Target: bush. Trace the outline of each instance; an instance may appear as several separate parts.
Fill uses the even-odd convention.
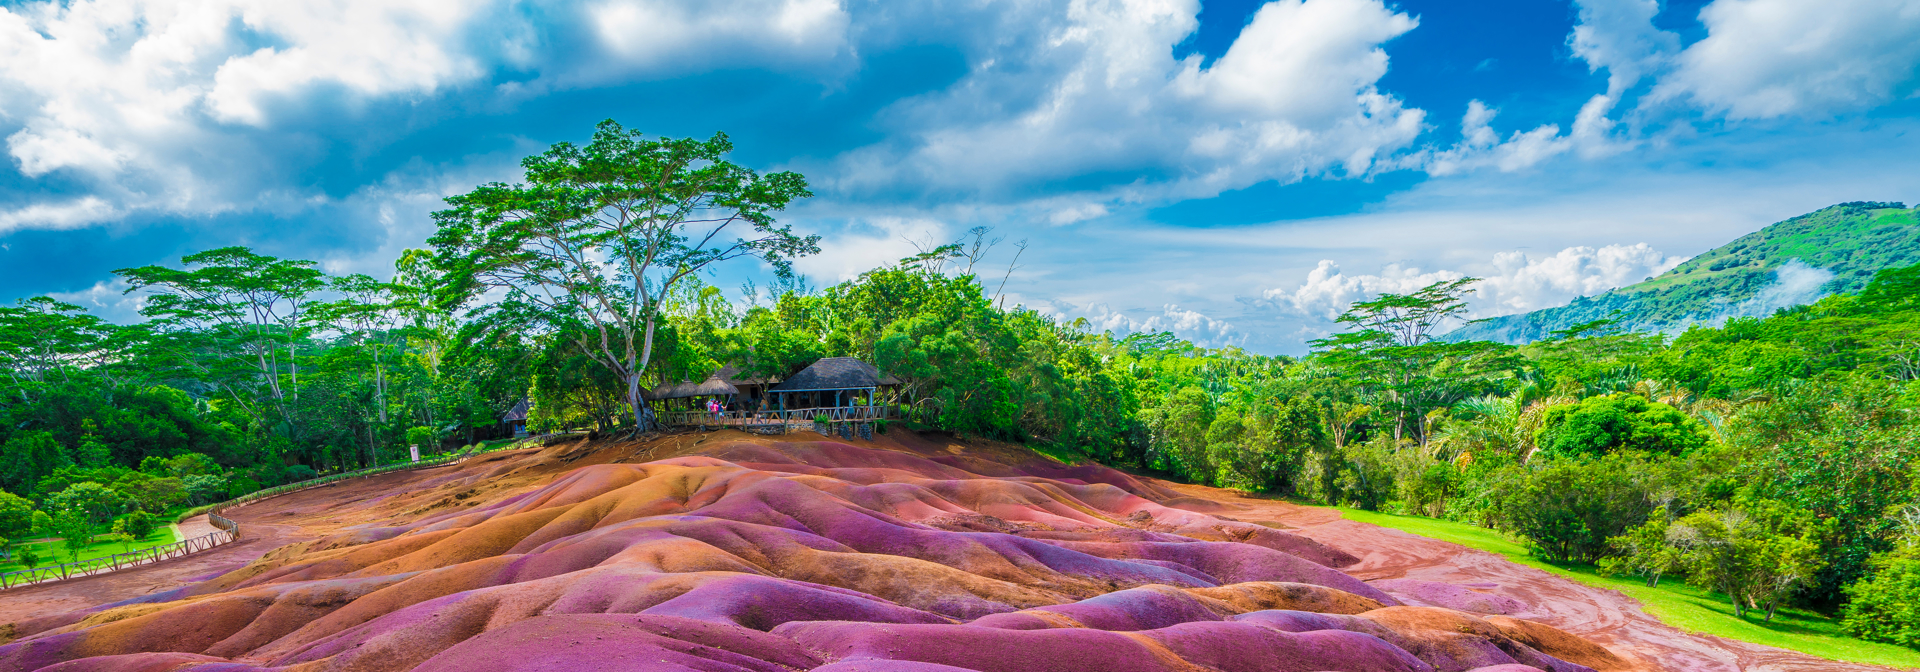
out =
[[[1920,648],[1920,546],[1910,546],[1904,549],[1876,557],[1870,564],[1873,573],[1847,587],[1844,591],[1851,601],[1842,609],[1842,629],[1849,635],[1863,639]]]
[[[1397,494],[1394,476],[1394,460],[1401,448],[1391,436],[1383,435],[1364,443],[1347,444],[1342,451],[1346,463],[1340,466],[1336,480],[1340,498],[1355,507],[1368,510],[1378,510]]]
[[[145,511],[135,510],[120,520],[121,531],[131,536],[136,540],[144,540],[153,533],[156,527],[156,523],[152,516]]]
[[[260,484],[250,478],[244,477],[233,479],[228,481],[227,498],[230,499],[237,498],[261,489]]]
[[[26,568],[31,569],[40,564],[41,559],[31,546],[21,546],[15,555],[18,562]]]
[[[1513,490],[1501,500],[1501,519],[1509,530],[1529,540],[1544,559],[1557,562],[1595,562],[1608,552],[1608,541],[1643,523],[1653,509],[1644,480],[1649,464],[1643,455],[1628,452],[1612,454],[1598,459],[1568,458],[1548,459],[1540,469],[1520,479]]]
[[[283,484],[291,484],[313,479],[317,477],[317,473],[312,467],[302,464],[287,466],[283,473],[282,480]]]

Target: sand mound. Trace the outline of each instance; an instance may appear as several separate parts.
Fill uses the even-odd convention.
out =
[[[1522,607],[1449,584],[1398,582],[1383,590],[1340,571],[1356,558],[1286,531],[1230,519],[1232,505],[1190,498],[1101,466],[1065,466],[1011,450],[962,453],[901,439],[884,446],[778,441],[725,434],[644,445],[562,445],[422,475],[403,493],[314,509],[363,519],[328,536],[278,549],[245,567],[176,591],[20,624],[26,636],[0,648],[0,670],[530,670],[534,669],[855,670],[1578,670],[1627,668],[1606,649],[1546,625],[1500,616]]]

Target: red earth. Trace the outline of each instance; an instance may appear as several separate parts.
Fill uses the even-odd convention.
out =
[[[766,437],[730,432],[670,435],[642,443],[578,441],[480,456],[452,465],[351,481],[257,502],[226,513],[242,524],[243,541],[181,560],[0,594],[0,670],[507,670],[511,669],[862,670],[1567,670],[1877,670],[1668,628],[1618,592],[1593,589],[1483,552],[1343,519],[1337,512],[1131,475],[1095,465],[1063,466],[1015,446],[897,433],[869,442]]]

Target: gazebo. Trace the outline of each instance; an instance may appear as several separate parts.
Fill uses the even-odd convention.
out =
[[[874,365],[852,357],[833,357],[821,359],[789,378],[770,388],[768,394],[775,397],[781,410],[828,409],[849,409],[860,392],[864,393],[867,407],[875,406],[878,389],[901,385],[901,381],[878,370]]]

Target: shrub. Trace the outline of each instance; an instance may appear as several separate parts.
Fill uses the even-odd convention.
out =
[[[296,483],[317,478],[317,473],[312,467],[302,464],[287,466],[283,473],[282,480],[284,484]]]
[[[1920,648],[1920,546],[1909,547],[1875,557],[1871,563],[1872,573],[1847,587],[1844,592],[1851,599],[1842,611],[1842,628],[1849,635],[1863,639]]]
[[[228,481],[227,498],[230,499],[237,498],[261,489],[260,484],[250,478],[244,477],[233,479]]]
[[[1540,469],[1521,478],[1500,503],[1500,517],[1511,531],[1529,540],[1544,559],[1559,562],[1594,562],[1607,553],[1609,540],[1642,523],[1653,509],[1643,479],[1647,471],[1647,460],[1641,455],[1629,452],[1609,455],[1598,459],[1574,458],[1547,459]]]
[[[120,520],[121,531],[131,536],[136,540],[144,540],[154,532],[156,524],[152,516],[145,511],[135,510]]]
[[[26,568],[31,569],[40,564],[41,559],[36,551],[32,547],[26,546],[21,546],[15,555],[18,562]]]

